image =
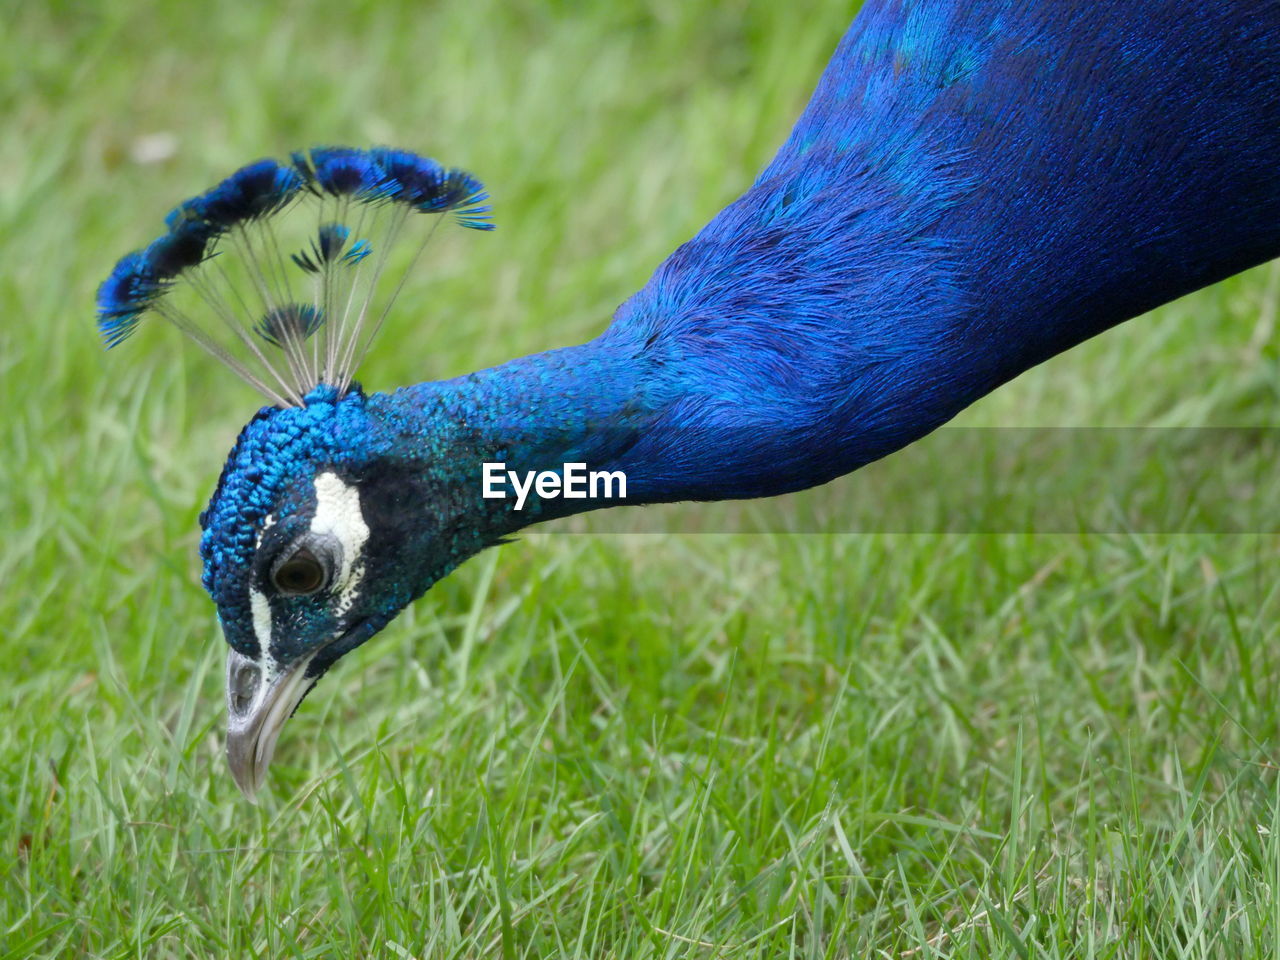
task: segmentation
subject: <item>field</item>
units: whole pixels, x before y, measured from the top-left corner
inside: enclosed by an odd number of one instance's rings
[[[317,143],[396,143],[474,170],[493,190],[498,231],[439,242],[361,372],[371,390],[447,376],[594,335],[667,253],[745,188],[783,139],[851,15],[847,4],[824,0],[578,4],[482,1],[213,4],[9,4],[1,33],[0,380],[0,957],[741,958],[1255,958],[1280,956],[1280,793],[1276,767],[1280,536],[1269,533],[1124,529],[1032,534],[997,516],[981,531],[535,535],[471,561],[325,679],[286,728],[265,795],[252,807],[237,793],[223,761],[223,645],[199,579],[197,518],[232,440],[259,401],[161,323],[107,355],[92,329],[93,291],[119,255],[151,239],[168,207],[246,161]],[[1224,427],[1280,424],[1279,270],[1263,267],[1129,323],[1007,385],[960,418],[966,427]],[[910,488],[875,483],[872,472],[837,482],[847,498],[886,497],[895,516],[911,515]],[[947,457],[923,486],[962,483],[968,464]]]

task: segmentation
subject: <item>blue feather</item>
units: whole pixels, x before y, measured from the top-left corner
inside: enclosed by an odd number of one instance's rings
[[[143,314],[169,288],[166,280],[153,268],[146,251],[134,251],[121,259],[98,289],[97,298],[98,327],[107,347],[114,347],[131,335]]]
[[[145,250],[146,260],[156,275],[166,279],[176,277],[187,269],[198,265],[206,259],[206,253],[219,232],[217,228],[206,220],[184,219],[177,222],[168,233],[153,241]]]
[[[263,159],[240,168],[213,188],[186,201],[168,215],[165,223],[174,231],[186,220],[202,221],[218,231],[225,231],[237,225],[269,216],[284,208],[297,196],[303,185],[303,179],[293,167],[282,165],[271,159]]]
[[[254,330],[264,340],[273,346],[282,347],[291,342],[302,342],[314,334],[324,322],[323,313],[311,304],[294,303],[270,309],[259,321]]]
[[[358,263],[370,254],[372,249],[368,241],[362,239],[355,242],[343,253],[351,231],[345,225],[338,223],[329,223],[321,226],[311,244],[309,252],[305,250],[291,254],[291,260],[307,273],[320,274],[326,264],[340,261],[353,265]]]
[[[308,188],[318,196],[347,197],[363,203],[379,203],[391,197],[391,186],[381,168],[372,160],[367,151],[348,147],[317,147],[307,151],[298,151],[291,154],[294,168]]]
[[[454,212],[457,223],[470,229],[492,230],[494,225],[487,220],[490,207],[483,205],[488,196],[482,184],[466,172],[458,169],[446,169],[434,161],[406,151],[382,147],[370,151],[371,158],[384,173],[390,185],[390,198],[425,213]]]
[[[372,248],[368,240],[361,239],[356,241],[346,253],[342,255],[341,261],[354,265],[359,263],[371,254]]]

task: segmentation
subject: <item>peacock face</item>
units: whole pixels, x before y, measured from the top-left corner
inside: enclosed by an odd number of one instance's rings
[[[405,457],[402,424],[387,421],[357,386],[343,396],[329,386],[314,389],[301,407],[265,408],[244,428],[226,463],[215,494],[202,517],[203,583],[213,598],[228,645],[228,756],[235,782],[250,797],[262,783],[283,724],[318,680],[337,660],[375,634],[403,608],[462,561],[495,539],[477,519],[474,484],[460,483],[447,456],[431,459],[432,467]]]
[[[214,600],[230,652],[228,663],[229,754],[236,781],[249,794],[260,784],[282,724],[329,665],[380,628],[400,608],[381,590],[371,588],[368,574],[379,546],[375,519],[368,513],[362,482],[381,462],[366,413],[364,395],[357,389],[340,398],[330,387],[313,390],[302,407],[265,408],[246,426],[229,457],[214,496],[202,517],[203,583]]]

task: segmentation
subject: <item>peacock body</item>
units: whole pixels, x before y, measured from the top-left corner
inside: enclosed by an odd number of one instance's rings
[[[367,395],[351,377],[389,306],[373,306],[389,242],[426,217],[486,228],[483,187],[468,175],[400,151],[331,149],[253,165],[171,214],[169,234],[124,260],[100,293],[100,321],[109,343],[120,342],[148,309],[170,318],[272,399],[241,432],[202,520],[204,577],[229,644],[229,752],[236,781],[250,794],[261,783],[282,723],[323,673],[464,560],[530,523],[606,504],[599,499],[532,498],[523,510],[481,496],[481,463],[499,461],[523,471],[556,471],[569,461],[626,474],[628,504],[769,496],[826,482],[921,438],[999,384],[1076,343],[1181,295],[1280,254],[1280,1],[1133,4],[1124,0],[870,0],[845,36],[789,139],[747,192],[673,253],[596,339],[446,381]],[[172,305],[188,279],[221,322],[222,342],[202,315]],[[306,242],[291,249],[274,235],[275,223],[306,206]],[[290,277],[307,281],[311,294],[298,299]]]

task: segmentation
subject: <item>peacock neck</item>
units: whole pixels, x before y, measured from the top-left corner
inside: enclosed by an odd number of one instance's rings
[[[513,509],[518,495],[512,484],[490,488],[505,491],[505,499],[482,503],[487,477],[563,472],[566,464],[582,464],[591,471],[612,471],[660,413],[666,396],[642,352],[602,338],[584,344],[535,354],[447,381],[430,381],[368,398],[368,409],[381,434],[381,446],[424,478],[425,487],[471,502],[490,517],[490,527],[501,534],[532,523],[607,505],[597,497],[544,496],[531,487],[520,510]]]

